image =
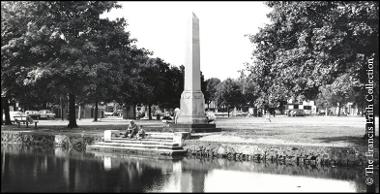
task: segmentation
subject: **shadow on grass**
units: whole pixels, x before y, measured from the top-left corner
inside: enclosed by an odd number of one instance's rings
[[[355,146],[368,146],[368,143],[366,138],[363,137],[365,136],[356,137],[358,136],[339,136],[337,137],[332,137],[314,138],[324,143],[329,143],[344,142],[349,143]],[[379,144],[377,142],[379,142],[379,136],[375,137],[375,147],[378,148],[379,146]]]
[[[115,130],[119,130],[124,129],[128,127],[129,126],[125,124],[123,125],[80,125],[76,128],[70,128],[64,125],[63,126],[59,125],[48,125],[38,126],[37,128],[28,126],[30,127],[23,126],[19,127],[16,125],[11,125],[3,126],[2,125],[1,130],[19,131],[21,130],[40,131],[48,131],[46,130],[55,131],[59,131],[63,130],[72,131],[84,131],[82,130],[89,131],[94,131]]]

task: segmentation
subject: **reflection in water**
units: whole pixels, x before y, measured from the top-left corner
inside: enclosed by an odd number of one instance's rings
[[[178,161],[174,163],[173,164],[173,171],[169,178],[167,180],[163,185],[163,186],[155,190],[154,189],[149,191],[150,192],[203,192],[204,190],[204,184],[205,176],[207,173],[207,171],[205,171],[194,169],[193,171],[185,169],[184,169],[182,161]]]
[[[103,160],[104,168],[104,169],[108,171],[112,169],[111,158],[109,157],[105,157],[103,158],[104,162]]]
[[[1,151],[2,174],[1,191],[6,192],[16,191],[21,192],[227,192],[231,191],[240,192],[306,192],[310,191],[319,192],[329,191],[350,192],[365,191],[364,179],[361,173],[361,169],[317,168],[280,165],[270,163],[262,164],[250,162],[237,162],[220,159],[214,160],[202,160],[190,158],[185,158],[181,160],[173,160],[124,156],[70,152],[62,150],[42,150],[37,148],[23,147],[2,146]]]
[[[314,178],[302,176],[278,175],[259,173],[255,173],[215,169],[208,172],[205,182],[205,192],[244,192],[248,191],[255,192],[268,192],[269,189],[272,192],[311,192],[309,191],[318,192],[356,192],[356,186],[354,181],[328,179]]]

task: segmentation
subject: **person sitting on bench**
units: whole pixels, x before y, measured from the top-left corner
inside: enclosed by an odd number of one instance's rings
[[[138,133],[139,129],[138,125],[137,124],[136,125],[134,121],[130,121],[130,123],[129,127],[128,127],[124,137],[128,137],[132,138]]]

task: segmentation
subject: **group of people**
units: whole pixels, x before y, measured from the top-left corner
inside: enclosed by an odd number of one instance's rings
[[[124,136],[125,137],[129,138],[133,138],[136,137],[137,139],[141,139],[145,137],[145,132],[142,126],[139,127],[134,121],[130,121],[130,125],[128,127]]]

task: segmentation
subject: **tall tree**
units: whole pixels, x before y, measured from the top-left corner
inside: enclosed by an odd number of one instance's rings
[[[166,76],[168,80],[167,91],[166,103],[168,103],[164,106],[171,108],[178,107],[180,106],[180,101],[181,95],[184,89],[184,68],[186,68],[182,65],[178,67],[174,66],[171,66],[169,71]]]
[[[218,89],[218,95],[217,100],[219,104],[224,105],[227,107],[228,116],[229,118],[229,109],[233,107],[238,107],[244,104],[245,104],[244,99],[241,88],[237,81],[234,80],[230,78],[229,78],[219,84]]]
[[[222,81],[218,78],[210,78],[205,81],[206,83],[206,88],[204,93],[205,101],[209,108],[211,102],[216,100],[217,96],[217,87],[221,82]]]
[[[129,38],[129,33],[124,31],[127,24],[123,18],[112,21],[98,17],[103,13],[111,9],[121,7],[113,1],[103,2],[90,1],[76,2],[28,2],[24,4],[17,4],[17,9],[9,9],[10,15],[21,12],[19,21],[24,21],[26,27],[16,30],[16,35],[9,30],[8,23],[15,23],[13,17],[3,22],[7,27],[4,33],[8,39],[2,45],[2,58],[11,67],[7,74],[12,75],[11,69],[24,72],[18,76],[23,80],[27,75],[32,77],[32,81],[36,82],[45,79],[52,79],[56,85],[57,92],[69,94],[69,127],[76,127],[75,110],[76,97],[89,93],[96,97],[103,91],[112,87],[102,82],[110,78],[120,79],[123,65],[128,66],[132,53],[131,44],[135,41]],[[12,84],[3,84],[8,86]]]
[[[31,16],[35,13],[36,9],[31,2],[20,2],[2,1],[1,6],[1,77],[2,109],[4,109],[5,119],[5,124],[10,125],[11,124],[9,112],[9,102],[15,98],[17,93],[24,90],[23,81],[26,77],[31,65],[34,63],[34,57],[30,55],[24,55],[23,53],[27,52],[31,47],[25,44],[24,38],[26,33],[27,33]]]
[[[97,121],[98,117],[98,102],[108,102],[114,100],[120,92],[120,85],[123,79],[128,79],[129,72],[120,71],[126,66],[130,66],[129,61],[133,44],[135,40],[129,38],[129,33],[125,31],[126,23],[124,19],[118,19],[115,21],[101,20],[101,25],[94,27],[93,32],[91,39],[93,43],[95,55],[97,56],[97,61],[95,61],[89,73],[90,83],[84,86],[84,91],[87,91],[86,96],[87,102],[93,103],[95,108],[94,113],[94,121]]]
[[[144,92],[146,88],[142,75],[143,68],[146,64],[149,59],[151,52],[147,50],[142,48],[138,48],[134,45],[130,50],[128,55],[125,58],[125,63],[122,64],[120,71],[124,76],[121,77],[119,87],[120,92],[114,97],[119,104],[122,104],[125,109],[132,108],[133,112],[133,118],[137,117],[136,116],[135,111],[137,104],[144,102]]]
[[[142,93],[142,103],[148,105],[148,115],[150,121],[152,118],[152,104],[158,104],[163,103],[167,100],[165,98],[168,85],[168,78],[169,64],[165,63],[162,59],[158,58],[149,58],[146,64],[142,66],[142,70],[140,75],[142,81],[139,83],[142,83],[140,92]]]
[[[338,78],[347,74],[354,80],[358,80],[360,84],[353,86],[355,92],[364,93],[363,86],[366,81],[366,61],[373,56],[378,56],[378,2],[345,2],[341,1],[327,2],[316,1],[308,2],[276,2],[272,1],[265,3],[274,10],[268,15],[272,22],[261,29],[259,33],[250,36],[250,40],[257,47],[253,55],[255,59],[254,64],[247,67],[264,97],[263,102],[273,96],[278,99],[282,99],[302,97],[314,100],[320,92],[320,88],[333,83]],[[374,65],[378,67],[378,60]],[[378,82],[375,87],[378,87]]]
[[[343,105],[351,101],[352,102],[356,96],[355,95],[355,86],[359,82],[354,80],[349,75],[345,74],[345,75],[339,77],[331,84],[324,86],[320,88],[321,92],[319,95],[318,101],[322,106],[323,107],[336,106],[338,107],[338,111],[337,115],[340,116],[341,114],[341,109]]]

